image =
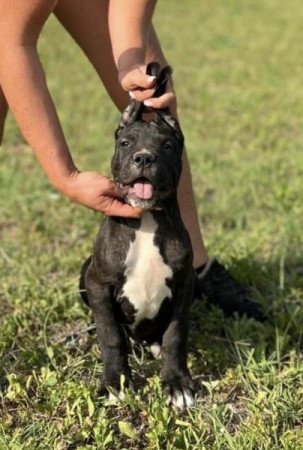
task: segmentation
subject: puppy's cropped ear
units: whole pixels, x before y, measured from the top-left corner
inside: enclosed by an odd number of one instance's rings
[[[158,97],[162,96],[165,92],[165,88],[168,81],[171,77],[172,73],[172,69],[170,66],[166,66],[161,69],[160,65],[156,62],[152,62],[147,65],[146,72],[147,75],[155,76],[156,78],[156,88],[155,92],[153,96]]]
[[[130,103],[124,111],[121,118],[120,122],[115,132],[115,138],[117,139],[126,127],[130,125],[138,120],[141,120],[142,116],[142,112],[143,108],[142,103],[136,101],[136,100],[132,99]]]
[[[156,114],[155,121],[159,123],[164,122],[172,129],[180,143],[180,144],[183,149],[184,143],[184,136],[182,132],[181,128],[177,119],[174,118],[171,114],[168,109],[163,110],[158,110]]]
[[[172,70],[170,66],[166,66],[161,69],[160,65],[156,62],[152,62],[147,65],[146,73],[156,77],[156,89],[153,97],[159,97],[165,93],[166,85],[170,78],[172,74]],[[172,116],[168,107],[160,109],[155,109],[155,121],[159,123],[164,122],[173,130],[182,147],[184,143],[184,137],[179,124],[177,120]]]

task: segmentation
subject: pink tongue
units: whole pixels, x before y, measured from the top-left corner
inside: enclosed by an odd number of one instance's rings
[[[138,182],[134,183],[134,186],[133,186],[136,196],[142,199],[146,199],[147,200],[152,198],[153,194],[153,186],[150,182],[146,181],[147,182]]]

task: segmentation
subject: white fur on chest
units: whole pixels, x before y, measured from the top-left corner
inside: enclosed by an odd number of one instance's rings
[[[134,326],[144,319],[152,319],[156,316],[163,301],[166,297],[171,298],[172,295],[171,290],[166,284],[166,280],[172,278],[172,270],[164,261],[154,241],[157,225],[151,213],[147,212],[142,216],[140,229],[136,230],[135,239],[130,245],[125,262],[126,266],[125,275],[126,281],[123,287],[123,293],[136,309]]]

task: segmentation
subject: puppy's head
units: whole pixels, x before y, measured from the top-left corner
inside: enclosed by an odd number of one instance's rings
[[[168,109],[154,110],[154,119],[147,123],[142,119],[143,107],[142,103],[133,100],[124,112],[115,134],[116,142],[115,154],[112,160],[112,174],[121,194],[127,203],[141,208],[148,209],[156,205],[160,205],[167,199],[175,193],[181,173],[182,165],[183,135],[177,120],[173,118]],[[171,70],[168,66],[160,70],[158,63],[150,63],[147,68],[147,74],[156,76],[157,81],[155,96],[160,96],[165,90],[165,86],[171,74]]]

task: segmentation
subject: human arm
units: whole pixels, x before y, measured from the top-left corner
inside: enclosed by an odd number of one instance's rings
[[[80,172],[74,163],[65,140],[55,107],[48,90],[44,74],[37,51],[37,42],[41,29],[55,6],[57,0],[12,0],[8,2],[0,0],[0,15],[1,19],[0,34],[0,83],[8,103],[17,121],[23,135],[33,149],[43,169],[54,186],[74,201],[96,210],[102,211],[109,215],[138,216],[139,211],[121,202],[116,198],[117,194],[113,183],[102,175],[95,172]]]
[[[110,0],[109,5],[109,28],[114,58],[118,70],[120,83],[124,89],[131,92],[132,97],[139,101],[143,101],[147,106],[151,107],[162,108],[172,103],[175,98],[171,85],[164,95],[159,98],[153,98],[155,80],[145,74],[146,66],[146,57],[147,49],[150,33],[152,29],[151,21],[156,3],[156,0],[128,0],[126,9],[125,7],[125,0]]]

